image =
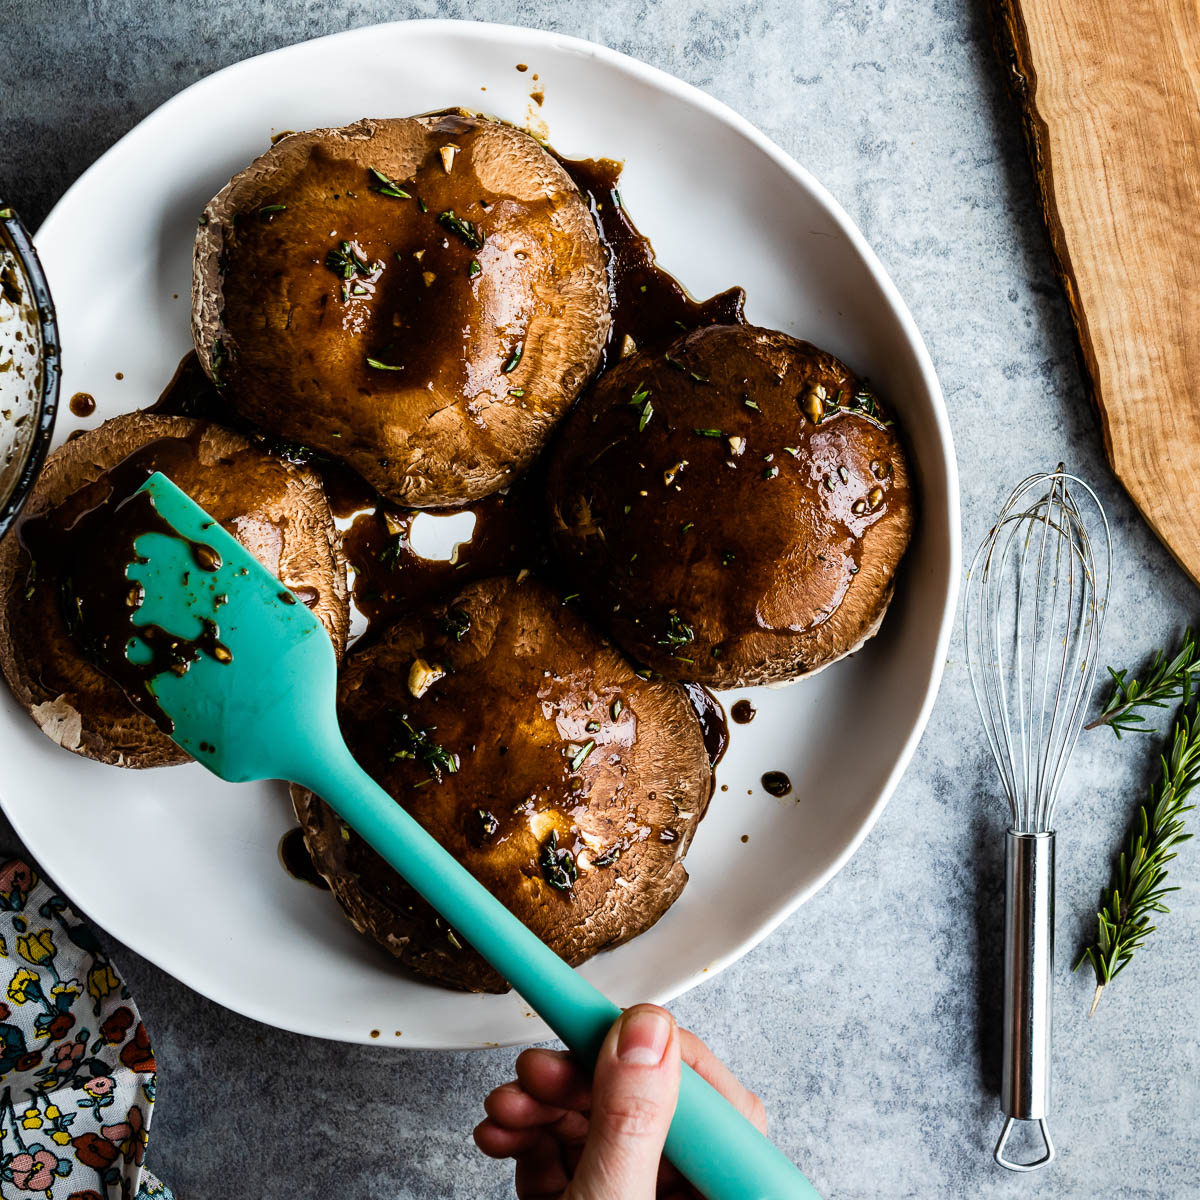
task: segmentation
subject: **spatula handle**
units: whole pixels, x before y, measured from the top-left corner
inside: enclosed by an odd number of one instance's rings
[[[581,1061],[593,1065],[606,1034],[621,1010],[561,959],[504,906],[361,769],[340,741],[335,745],[310,745],[312,760],[294,769],[291,776],[321,797],[515,988]],[[679,1099],[666,1144],[668,1159],[709,1200],[816,1200],[818,1194],[790,1160],[708,1084],[685,1065]]]

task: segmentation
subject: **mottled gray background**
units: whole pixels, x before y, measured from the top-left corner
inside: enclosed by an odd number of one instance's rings
[[[946,392],[962,473],[965,544],[974,547],[1008,485],[1061,456],[1097,483],[1114,521],[1118,566],[1109,621],[1107,658],[1125,664],[1176,633],[1196,611],[1196,592],[1142,523],[1104,465],[1063,297],[1052,272],[1019,129],[992,52],[985,10],[972,0],[770,0],[748,7],[733,0],[350,3],[346,0],[27,3],[0,5],[0,187],[35,226],[72,179],[151,109],[196,79],[245,55],[372,21],[440,15],[547,27],[598,41],[666,69],[731,104],[809,167],[833,191],[880,254],[923,330]],[[989,1160],[998,1125],[998,1010],[1002,821],[956,638],[933,719],[908,773],[876,829],[843,873],[744,960],[673,1006],[766,1099],[775,1136],[828,1197],[1052,1196],[1091,1199],[1200,1196],[1200,846],[1186,848],[1171,875],[1182,888],[1151,943],[1087,1021],[1091,983],[1068,968],[1094,909],[1117,835],[1152,771],[1149,741],[1119,746],[1105,730],[1085,735],[1060,809],[1055,1130],[1060,1160],[1039,1177],[1008,1177]],[[148,1161],[188,1200],[210,1197],[507,1197],[508,1171],[476,1154],[469,1136],[482,1096],[508,1073],[514,1053],[407,1053],[301,1039],[227,1013],[117,946],[159,1054],[161,1087]]]

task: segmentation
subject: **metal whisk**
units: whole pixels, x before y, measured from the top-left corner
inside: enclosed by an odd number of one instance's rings
[[[1057,471],[1029,476],[1013,491],[972,562],[964,593],[964,626],[970,678],[989,743],[1010,805],[1011,823],[1006,838],[1005,983],[1002,1107],[1007,1118],[993,1154],[997,1163],[1011,1170],[1028,1171],[1047,1165],[1056,1155],[1045,1121],[1049,1105],[1054,913],[1054,808],[1059,787],[1082,724],[1095,677],[1111,569],[1111,540],[1105,513],[1093,490],[1059,464]],[[1046,1152],[1034,1162],[1018,1163],[1004,1156],[1006,1142],[1017,1120],[1038,1121]]]

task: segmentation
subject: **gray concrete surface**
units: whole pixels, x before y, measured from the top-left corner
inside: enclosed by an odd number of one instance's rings
[[[764,0],[750,8],[733,0],[516,0],[512,3],[209,0],[206,4],[88,0],[71,6],[8,0],[0,38],[0,187],[36,223],[75,176],[145,114],[186,84],[234,60],[290,42],[377,20],[439,15],[543,26],[596,40],[661,66],[730,103],[816,172],[860,225],[904,293],[927,340],[946,392],[962,470],[965,543],[975,545],[1007,487],[1028,470],[1065,459],[1097,483],[1113,519],[1118,557],[1106,658],[1134,662],[1196,614],[1196,592],[1142,523],[1104,465],[1063,298],[1052,273],[1020,134],[992,53],[985,10],[973,0]],[[998,973],[1001,924],[1001,813],[955,640],[937,707],[916,759],[875,831],[842,874],[746,959],[673,1006],[766,1099],[776,1137],[828,1197],[1036,1196],[1099,1199],[1200,1196],[1200,846],[1185,848],[1172,875],[1182,888],[1155,936],[1089,1022],[1090,982],[1068,968],[1092,915],[1115,841],[1152,770],[1150,742],[1119,744],[1104,730],[1084,736],[1060,810],[1055,1165],[1037,1178],[1011,1178],[990,1163],[998,1122]],[[514,1054],[407,1054],[300,1039],[231,1015],[118,947],[160,1055],[161,1086],[148,1161],[188,1200],[233,1197],[502,1197],[512,1194],[507,1170],[476,1155],[469,1137],[483,1094],[507,1075]]]

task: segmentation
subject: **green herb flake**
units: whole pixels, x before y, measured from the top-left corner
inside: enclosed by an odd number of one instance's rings
[[[325,267],[343,280],[350,280],[356,276],[369,277],[376,273],[349,240],[342,240],[337,248],[329,250],[324,261]]]
[[[445,634],[454,638],[455,642],[461,642],[471,627],[471,618],[466,612],[460,609],[453,609],[439,621],[440,627]]]
[[[694,528],[694,522],[687,522],[681,525],[681,534],[687,534],[690,530]]]
[[[286,211],[287,206],[283,204],[273,204],[262,207],[258,211],[259,220],[265,223],[271,221],[276,214]]]
[[[431,772],[434,779],[440,782],[444,774],[457,773],[459,766],[458,756],[433,741],[430,735],[435,732],[435,727],[420,729],[411,724],[405,715],[398,718],[399,728],[394,736],[391,755],[392,760],[414,760],[423,763]]]
[[[481,265],[477,259],[472,259],[468,267],[468,275],[471,279],[477,276],[481,273]]]
[[[578,772],[595,747],[595,741],[590,739],[583,746],[579,747],[570,760],[570,769],[572,773]]]
[[[778,466],[772,465],[763,469],[763,478],[768,480],[775,478],[779,475],[779,470]]]
[[[619,719],[624,707],[622,700],[618,698],[612,702],[610,709],[610,714],[614,722]]]
[[[503,374],[511,374],[519,364],[523,355],[523,342],[519,342],[501,368]]]
[[[758,404],[752,399],[747,398],[743,400],[744,406],[755,411],[761,411]]]
[[[374,186],[372,190],[384,196],[400,199],[412,199],[411,195],[385,174],[373,167],[368,167],[369,174],[377,181],[378,186]]]
[[[523,398],[525,395],[525,389],[513,388],[508,390],[508,395],[515,398]]]
[[[654,412],[653,405],[648,399],[642,408],[638,424],[638,431],[641,432],[645,429]]]
[[[710,438],[723,438],[725,435],[721,429],[711,428],[694,428],[693,432],[697,435]]]
[[[452,209],[439,213],[438,222],[457,236],[471,249],[477,251],[481,249],[485,243],[485,235],[475,223],[458,217]]]
[[[623,848],[620,843],[616,843],[601,855],[593,860],[593,865],[598,868],[608,867],[612,865],[620,858]]]
[[[585,726],[585,731],[593,733],[599,731],[601,727],[600,723],[595,720],[589,720]]]
[[[539,866],[546,881],[549,885],[560,891],[570,891],[578,876],[578,870],[575,858],[569,849],[558,847],[557,831],[552,830],[543,847],[539,862]]]
[[[795,458],[798,458],[800,453],[799,449],[795,447],[786,446],[782,448],[790,455]]]
[[[366,362],[368,366],[376,370],[395,371],[399,371],[404,369],[404,365],[388,364],[371,357],[367,357]]]
[[[655,639],[656,644],[669,648],[677,658],[677,651],[694,640],[694,630],[677,612],[672,611],[668,616],[663,634]]]

